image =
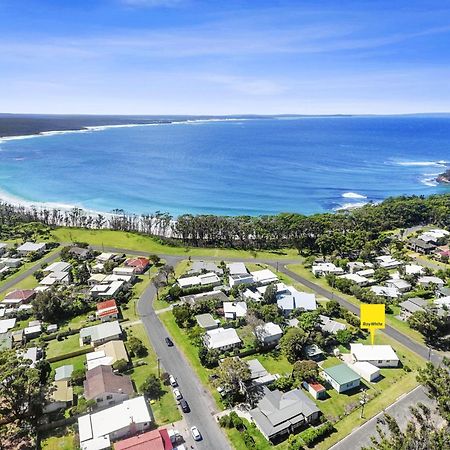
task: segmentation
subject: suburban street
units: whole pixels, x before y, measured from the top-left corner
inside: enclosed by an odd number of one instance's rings
[[[410,406],[417,406],[418,403],[422,403],[427,406],[433,411],[436,407],[436,403],[427,396],[423,387],[419,386],[413,390],[388,407],[385,411],[378,414],[355,430],[349,435],[330,448],[330,450],[347,450],[351,449],[357,450],[371,443],[371,436],[376,436],[377,432],[376,428],[378,419],[382,417],[385,412],[396,419],[403,431],[411,415],[410,412]]]
[[[138,302],[137,309],[153,347],[161,362],[162,368],[176,378],[183,396],[189,404],[191,412],[184,414],[189,427],[196,425],[203,436],[203,440],[195,443],[195,448],[221,450],[230,450],[231,448],[224,434],[213,416],[217,412],[214,401],[207,390],[202,384],[184,356],[176,346],[168,347],[164,340],[168,333],[153,309],[152,302],[156,295],[156,291],[152,283],[144,292]],[[167,256],[163,256],[168,264],[175,265],[180,258]],[[187,433],[183,429],[183,434]]]
[[[42,265],[54,262],[59,256],[60,252],[59,251],[42,258],[33,265],[22,273],[16,277],[9,280],[4,284],[0,288],[0,293],[8,291],[15,286],[15,285],[34,273],[35,271],[39,269]]]

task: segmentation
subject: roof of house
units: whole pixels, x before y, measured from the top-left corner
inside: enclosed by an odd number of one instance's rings
[[[256,283],[269,283],[278,281],[278,278],[271,270],[267,269],[264,269],[252,272],[251,273],[251,274],[253,278]]]
[[[28,252],[38,251],[43,249],[47,246],[46,245],[45,243],[39,243],[27,242],[17,247],[17,251],[21,251]]]
[[[51,264],[43,269],[44,271],[53,272],[66,272],[71,269],[71,264],[61,261],[59,262],[55,262]]]
[[[405,280],[401,279],[390,279],[385,282],[390,284],[393,286],[398,289],[407,289],[411,288],[411,284]]]
[[[5,296],[4,300],[17,300],[24,301],[33,298],[36,294],[34,290],[30,289],[25,289],[23,290],[14,290],[10,292]]]
[[[366,361],[358,361],[353,364],[352,365],[353,370],[359,374],[365,373],[371,375],[379,373],[380,369],[372,364]]]
[[[119,340],[111,340],[104,344],[98,346],[97,349],[99,351],[104,351],[105,356],[112,358],[112,364],[117,361],[122,359],[128,362],[129,358],[126,348],[123,341]]]
[[[327,316],[322,315],[318,315],[321,321],[320,327],[322,330],[327,332],[331,334],[335,334],[337,331],[346,329],[346,325],[342,323],[336,321]]]
[[[111,315],[116,315],[118,314],[118,310],[115,299],[111,299],[101,302],[100,301],[97,305],[97,316],[102,317],[108,316]]]
[[[326,388],[321,384],[317,382],[308,382],[308,385],[316,392],[322,392],[326,390]]]
[[[247,363],[251,373],[251,380],[256,379],[268,375],[268,372],[261,363],[258,359],[252,359],[247,361]]]
[[[323,369],[324,372],[337,383],[340,385],[350,383],[361,378],[356,372],[349,368],[346,364],[342,363],[328,368]]]
[[[245,317],[247,313],[247,306],[246,302],[223,302],[223,310],[225,315],[230,314],[234,315],[237,317]]]
[[[197,322],[200,327],[205,328],[209,328],[216,327],[218,326],[212,315],[210,313],[206,313],[204,314],[196,315],[195,317]]]
[[[227,268],[231,276],[232,275],[247,274],[248,272],[244,263],[242,262],[233,262],[235,263],[231,263],[227,264]]]
[[[277,294],[277,304],[280,309],[288,311],[298,308],[302,308],[306,310],[315,310],[317,307],[315,294],[311,293],[301,292],[293,287],[289,287],[288,290]]]
[[[269,437],[281,431],[291,427],[291,425],[300,423],[312,415],[320,412],[315,403],[302,392],[298,388],[285,393],[278,390],[271,391],[267,388],[263,387],[263,395],[256,408],[250,411],[252,418],[264,432]]]
[[[0,320],[0,334],[6,333],[9,330],[15,326],[16,322],[16,318],[11,318],[13,319],[6,319]]]
[[[368,282],[367,278],[364,277],[357,273],[349,273],[351,274],[346,274],[338,276],[338,278],[346,279],[355,283],[359,284],[363,284]]]
[[[114,450],[167,450],[172,449],[172,444],[167,429],[157,429],[132,437],[119,441],[114,444]]]
[[[260,339],[265,339],[263,338],[270,337],[280,335],[280,336],[284,333],[279,325],[272,322],[268,322],[261,325],[258,325],[255,330],[257,335]]]
[[[118,321],[113,321],[111,322],[107,322],[92,326],[80,329],[80,337],[83,338],[90,336],[92,341],[96,341],[121,334],[122,330]]]
[[[419,284],[430,284],[432,283],[437,285],[441,285],[443,286],[445,284],[443,280],[441,278],[434,276],[423,276],[418,279]]]
[[[212,284],[220,282],[220,279],[216,273],[212,272],[207,272],[209,273],[202,274],[198,276],[199,281],[200,279],[200,284],[205,285]]]
[[[7,332],[5,333],[0,334],[0,351],[8,350],[12,348],[12,334]]]
[[[445,306],[450,307],[450,296],[445,296],[447,297],[442,297],[438,299],[435,300],[434,303],[435,304],[442,307],[443,306]]]
[[[55,382],[66,379],[70,378],[74,369],[74,365],[65,365],[59,367],[55,369]]]
[[[405,265],[405,272],[407,275],[418,274],[422,273],[424,270],[424,268],[422,266],[414,264],[409,264]]]
[[[52,400],[56,402],[73,402],[73,387],[69,386],[68,381],[64,380],[59,380],[61,381],[56,381],[52,384],[55,388],[51,395]]]
[[[194,304],[196,301],[210,299],[217,299],[223,302],[223,301],[227,301],[231,300],[221,291],[215,290],[213,291],[196,294],[188,295],[180,297],[181,302],[186,302]]]
[[[435,245],[432,244],[422,239],[415,238],[411,238],[410,240],[409,238],[409,243],[415,246],[423,249],[428,250],[435,248]]]
[[[221,348],[226,346],[240,343],[241,341],[235,329],[231,328],[223,329],[225,328],[218,328],[216,329],[210,330],[206,332],[207,340],[209,348]]]
[[[118,375],[114,373],[111,366],[100,365],[86,372],[86,379],[84,382],[84,395],[87,400],[92,399],[105,393],[120,393],[130,395],[135,391],[130,377],[126,375]]]
[[[304,347],[304,352],[306,356],[310,358],[313,357],[318,356],[323,354],[323,352],[319,347],[319,346],[315,344],[311,344]]]
[[[204,261],[194,261],[190,272],[194,273],[198,273],[203,271],[212,272],[219,274],[223,274],[223,270],[218,267],[214,262]]]
[[[357,361],[363,361],[388,360],[399,360],[399,359],[392,347],[389,345],[366,345],[359,343],[350,344],[350,351]]]
[[[150,423],[153,419],[152,412],[143,396],[139,396],[125,401],[122,403],[105,409],[92,414],[85,415],[78,418],[80,443],[105,436],[116,431],[128,428],[133,423]]]
[[[130,258],[125,261],[125,265],[131,267],[135,267],[137,268],[144,269],[148,266],[150,262],[148,258],[142,257],[139,257],[135,258]]]

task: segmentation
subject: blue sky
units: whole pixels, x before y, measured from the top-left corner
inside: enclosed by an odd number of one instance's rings
[[[32,113],[184,114],[295,113],[304,114],[450,112],[450,1],[320,1],[287,1],[114,0],[0,0],[0,111]]]

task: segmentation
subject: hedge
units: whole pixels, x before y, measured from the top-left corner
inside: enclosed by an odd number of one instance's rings
[[[89,353],[95,349],[91,346],[83,348],[79,350],[72,352],[60,355],[50,358],[46,360],[50,363],[56,362],[74,357],[81,355],[83,355]]]
[[[333,425],[329,422],[325,422],[324,424],[318,427],[314,428],[310,428],[300,433],[299,435],[304,442],[308,447],[312,447],[318,442],[322,440],[334,431]]]

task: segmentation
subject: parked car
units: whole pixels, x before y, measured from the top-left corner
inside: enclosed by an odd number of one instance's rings
[[[195,441],[199,441],[203,438],[202,437],[197,427],[196,426],[192,426],[194,427],[191,427],[191,433]]]
[[[174,397],[175,395],[176,400],[181,400],[183,398],[181,393],[179,389],[178,388],[174,388],[173,391]]]
[[[180,406],[183,412],[187,413],[190,412],[190,408],[186,400],[182,399],[180,401]]]
[[[169,379],[170,384],[173,388],[178,386],[178,385],[177,381],[173,375],[171,375],[170,374]]]
[[[170,347],[174,346],[173,342],[172,341],[168,336],[167,338],[166,336],[165,341],[168,347]]]

